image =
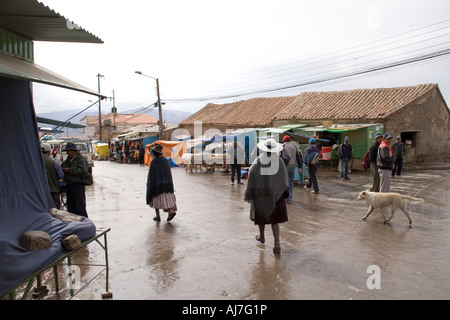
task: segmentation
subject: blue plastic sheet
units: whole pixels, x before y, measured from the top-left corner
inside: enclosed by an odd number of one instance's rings
[[[61,240],[68,235],[76,234],[82,242],[94,236],[96,228],[91,220],[84,218],[82,222],[66,223],[52,217],[47,211],[54,206],[49,190],[41,151],[35,114],[31,96],[30,83],[26,81],[0,77],[0,228],[0,298],[6,294],[19,283],[57,258],[63,251]],[[52,245],[47,249],[28,251],[21,247],[19,241],[21,234],[28,230],[39,230],[48,233],[52,239]]]

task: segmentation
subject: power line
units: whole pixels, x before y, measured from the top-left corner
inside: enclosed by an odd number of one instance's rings
[[[344,74],[325,77],[302,82],[294,84],[262,89],[249,92],[219,96],[187,99],[164,99],[168,102],[192,102],[197,101],[220,100],[240,97],[248,95],[267,93],[296,88],[309,85],[356,76],[374,72],[386,70],[406,65],[425,61],[441,57],[447,57],[450,53],[450,48],[443,50],[407,59],[379,66],[369,68],[346,73]]]
[[[232,80],[234,84],[242,87],[242,83],[246,83],[244,79],[249,79],[247,82],[255,83],[257,81],[266,79],[272,76],[279,77],[287,72],[289,74],[293,73],[299,68],[314,65],[323,64],[306,70],[312,70],[316,68],[323,67],[337,63],[341,63],[350,60],[331,62],[338,59],[356,55],[363,52],[384,47],[389,47],[383,51],[378,51],[381,53],[407,46],[424,42],[448,35],[448,33],[444,35],[440,35],[430,38],[420,40],[413,43],[404,44],[395,48],[389,48],[390,45],[399,43],[443,30],[449,28],[450,26],[445,26],[430,30],[417,34],[415,32],[427,29],[441,24],[450,21],[450,19],[444,20],[405,32],[399,33],[391,36],[342,49],[329,53],[322,54],[314,57],[300,60],[293,62],[265,68],[250,72],[235,75]],[[209,81],[206,86],[200,86],[205,89],[208,88],[212,89],[225,86],[222,78],[220,81]],[[397,38],[404,35],[409,35],[403,38],[394,40],[387,43],[381,43],[391,39]],[[358,59],[375,53],[369,53],[366,55],[357,57]],[[187,88],[198,89],[198,86],[191,86]],[[320,58],[331,56],[330,58],[320,59]],[[297,72],[304,72],[304,69],[301,69]],[[355,52],[351,50],[361,48]],[[273,71],[264,72],[271,69]],[[238,83],[235,82],[237,77]],[[382,44],[374,45],[378,43]]]
[[[325,74],[330,73],[329,70],[323,72],[319,70],[335,65],[346,63],[351,61],[362,60],[370,56],[382,55],[388,52],[415,45],[422,44],[448,36],[450,33],[440,34],[423,39],[421,37],[450,28],[450,26],[441,26],[432,30],[426,30],[450,21],[450,18],[442,21],[373,41],[328,53],[317,56],[312,58],[300,60],[294,63],[288,63],[272,67],[261,69],[251,72],[238,75],[238,80],[234,79],[233,84],[226,84],[223,80],[215,85],[210,83],[207,87],[214,88],[227,87],[228,92],[234,88],[239,89],[240,93],[236,92],[228,94],[218,94],[197,98],[173,99],[163,99],[169,102],[188,102],[227,99],[258,93],[265,93],[267,89],[263,89],[269,85],[273,88],[273,78],[281,79],[275,82],[282,84],[278,87],[285,87],[296,86],[300,83],[312,81],[306,79],[299,81],[298,76],[306,72],[318,74]],[[423,46],[417,49],[391,56],[389,58],[413,53],[444,45],[449,41],[431,45]],[[350,68],[374,62],[370,61],[344,67]],[[414,42],[405,42],[413,39],[421,39]],[[285,82],[291,82],[295,79],[295,84],[288,84]],[[423,54],[417,57],[433,55],[432,54]],[[375,52],[369,52],[375,49],[382,49]],[[330,58],[322,59],[317,58],[331,56]],[[403,35],[408,35],[399,39],[395,39]],[[368,53],[364,55],[357,55],[364,52]],[[393,44],[401,44],[397,46],[392,47]],[[269,72],[262,72],[266,70],[274,70]],[[393,68],[396,66],[391,66],[388,68]],[[352,49],[360,49],[355,51]],[[383,64],[379,67],[383,68]],[[385,57],[380,58],[385,60]],[[373,45],[379,43],[379,45]],[[304,68],[310,66],[310,68]],[[360,74],[368,73],[364,72]]]

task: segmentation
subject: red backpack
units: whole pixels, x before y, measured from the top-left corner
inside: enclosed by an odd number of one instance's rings
[[[362,162],[362,167],[366,170],[370,168],[369,153],[369,151],[366,152],[368,153],[366,153]]]

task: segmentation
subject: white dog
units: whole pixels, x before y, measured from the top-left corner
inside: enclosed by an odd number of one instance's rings
[[[372,213],[375,208],[380,208],[381,213],[384,219],[384,222],[390,221],[392,218],[396,209],[402,210],[409,220],[409,224],[413,223],[409,214],[406,210],[406,205],[405,198],[414,201],[425,201],[421,198],[416,198],[395,193],[385,193],[375,192],[363,191],[358,195],[358,200],[366,200],[369,204],[369,209],[366,215],[362,219],[364,220]],[[391,206],[391,214],[387,221],[383,213],[384,208],[389,207],[387,206]]]

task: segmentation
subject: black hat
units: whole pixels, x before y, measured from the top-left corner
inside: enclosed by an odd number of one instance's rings
[[[157,153],[161,155],[163,154],[163,149],[162,145],[158,144],[156,144],[152,147],[152,151]]]
[[[78,146],[74,143],[70,142],[68,142],[65,146],[63,150],[63,151],[72,150],[78,151],[80,150]]]

